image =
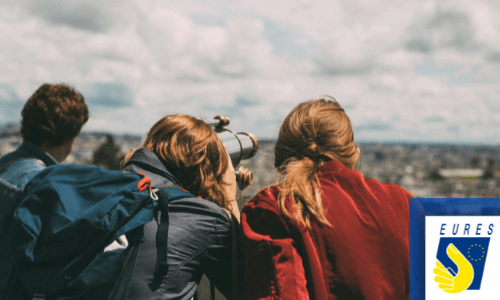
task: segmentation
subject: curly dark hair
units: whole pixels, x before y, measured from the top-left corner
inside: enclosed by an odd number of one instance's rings
[[[83,95],[70,86],[63,83],[54,85],[45,83],[28,99],[22,111],[21,132],[23,139],[39,146],[44,143],[54,146],[59,146],[73,139],[79,134],[81,129],[88,119],[89,113]]]

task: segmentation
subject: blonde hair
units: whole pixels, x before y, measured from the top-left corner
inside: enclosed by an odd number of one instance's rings
[[[181,114],[172,114],[164,117],[154,124],[148,133],[142,147],[151,151],[157,156],[171,173],[177,178],[184,188],[194,195],[200,196],[224,208],[231,209],[230,201],[234,200],[229,195],[225,195],[225,185],[227,185],[223,180],[224,175],[229,166],[229,158],[224,146],[213,129],[203,121],[192,116]],[[133,151],[125,157],[123,164],[124,166],[133,154]]]
[[[309,227],[311,215],[315,216],[321,223],[331,226],[326,218],[321,197],[321,188],[316,173],[319,166],[326,161],[337,160],[344,164],[347,168],[355,169],[359,149],[354,140],[354,135],[350,121],[343,109],[333,97],[326,96],[320,99],[307,101],[299,104],[290,112],[281,125],[275,151],[275,166],[285,177],[279,185],[280,192],[278,202],[283,214]],[[285,200],[290,197],[295,206],[291,216]]]

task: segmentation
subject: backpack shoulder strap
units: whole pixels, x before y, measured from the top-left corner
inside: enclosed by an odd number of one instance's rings
[[[159,284],[168,271],[167,259],[168,229],[168,202],[175,199],[190,197],[196,197],[187,191],[178,186],[172,185],[160,187],[158,204],[161,217],[156,219],[159,223],[156,239],[157,255],[157,260],[155,274],[155,280],[159,286]],[[230,221],[232,246],[232,256],[231,260],[232,266],[232,284],[231,295],[232,299],[237,299],[237,266],[237,248],[236,231],[237,229],[235,221],[230,211],[223,209],[223,211],[227,214]],[[211,299],[215,299],[215,290],[213,284],[210,282]]]
[[[155,274],[154,275],[154,282],[159,285],[167,273],[168,269],[167,258],[168,232],[169,223],[168,210],[168,204],[170,200],[189,197],[196,197],[187,191],[178,186],[170,185],[161,187],[159,191],[158,208],[158,212],[155,218],[158,223],[158,228],[156,238],[157,257]]]
[[[168,196],[169,200],[188,197],[197,197],[188,191],[178,186],[174,185],[169,185],[158,188],[161,190],[167,190],[168,192]]]
[[[221,209],[227,214],[230,221],[232,251],[231,258],[232,275],[231,280],[231,292],[228,296],[227,300],[237,300],[237,277],[238,273],[237,254],[237,244],[236,231],[237,229],[234,217],[230,211],[224,208]],[[198,290],[194,298],[196,300],[208,300],[227,299],[223,296],[219,297],[217,296],[222,294],[215,294],[215,287],[211,280],[204,274],[203,274]],[[209,289],[210,293],[207,293]]]

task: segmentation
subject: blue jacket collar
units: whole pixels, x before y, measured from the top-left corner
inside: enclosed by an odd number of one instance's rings
[[[40,159],[44,162],[46,166],[48,166],[59,163],[55,160],[55,159],[43,150],[34,144],[28,141],[24,141],[21,146],[21,147],[25,147],[26,149],[36,155],[33,157],[36,157]]]
[[[1,157],[0,162],[0,166],[8,162],[16,159],[29,158],[33,158],[41,160],[46,166],[50,166],[58,163],[52,158],[44,151],[40,148],[32,143],[27,141],[23,141],[23,142],[15,151],[5,155],[5,156]]]

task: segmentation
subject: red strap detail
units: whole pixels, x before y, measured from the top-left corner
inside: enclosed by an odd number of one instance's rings
[[[151,179],[146,176],[146,175],[142,173],[136,172],[138,174],[144,177],[137,183],[137,186],[140,191],[144,191],[146,188],[150,188],[148,189],[151,190]]]

